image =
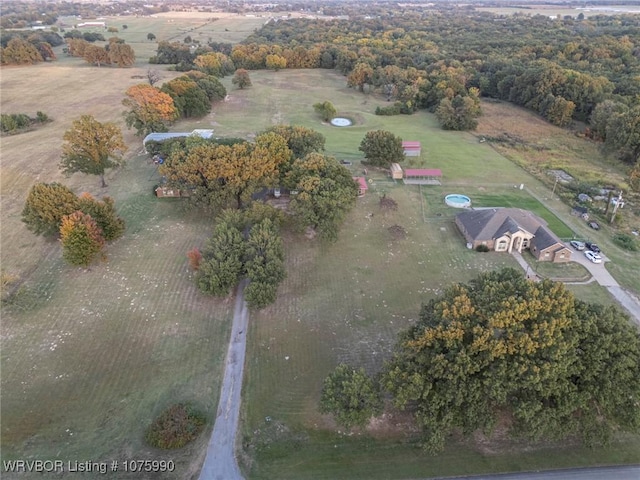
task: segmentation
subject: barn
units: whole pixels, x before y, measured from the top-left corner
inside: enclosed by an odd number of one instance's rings
[[[442,173],[440,169],[405,169],[403,182],[406,184],[429,185],[440,185],[441,183]]]

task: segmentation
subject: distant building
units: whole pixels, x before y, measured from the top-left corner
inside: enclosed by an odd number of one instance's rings
[[[78,23],[75,28],[96,27],[106,28],[106,22],[102,21],[91,21],[89,22]]]

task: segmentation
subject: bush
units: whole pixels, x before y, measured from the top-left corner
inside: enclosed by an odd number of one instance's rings
[[[28,115],[22,114],[2,114],[0,122],[2,133],[8,133],[25,128],[31,125],[32,121]]]
[[[635,238],[627,234],[620,233],[613,236],[613,240],[617,245],[626,250],[633,251],[639,251],[638,243]]]
[[[375,113],[377,115],[384,115],[388,116],[402,114],[410,115],[415,112],[412,108],[405,103],[397,101],[392,106],[382,107],[377,107]]]
[[[150,446],[163,449],[176,449],[181,448],[196,438],[201,433],[206,422],[205,416],[189,405],[185,404],[174,404],[157,417],[146,432],[145,439]]]
[[[490,251],[488,246],[486,245],[481,245],[483,244],[479,245],[478,245],[475,250],[478,252],[488,252]]]

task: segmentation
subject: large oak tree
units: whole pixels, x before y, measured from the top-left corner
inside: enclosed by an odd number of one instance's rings
[[[183,150],[173,152],[160,168],[161,174],[166,176],[169,182],[194,190],[195,200],[214,207],[226,206],[233,202],[238,208],[249,201],[252,194],[261,188],[273,186],[278,177],[279,167],[290,159],[291,153],[284,138],[274,132],[267,132],[258,136],[253,144],[247,142],[225,145],[203,141],[195,141]]]
[[[404,152],[402,146],[402,139],[390,132],[383,130],[368,131],[360,144],[359,150],[363,152],[368,163],[374,166],[389,167],[391,163],[404,161]]]
[[[73,122],[71,128],[65,132],[63,138],[65,142],[62,148],[62,159],[59,166],[66,175],[70,175],[76,172],[95,175],[100,177],[102,187],[106,187],[104,175],[106,169],[122,165],[123,161],[122,154],[128,149],[123,140],[121,129],[112,122],[101,123],[90,115],[84,115],[79,119]]]
[[[297,159],[293,164],[286,178],[286,185],[298,192],[292,199],[290,203],[290,208],[301,228],[311,227],[324,239],[332,241],[337,239],[339,228],[347,213],[355,203],[357,190],[356,185],[349,171],[334,158],[314,152],[301,159]]]
[[[531,282],[513,268],[481,275],[468,284],[456,284],[423,306],[418,323],[400,336],[395,357],[388,365],[384,377],[385,387],[391,392],[398,407],[411,409],[423,430],[425,448],[434,451],[442,449],[450,433],[457,428],[467,435],[479,429],[490,432],[500,419],[507,419],[512,434],[536,440],[579,436],[588,444],[606,442],[613,432],[621,430],[637,432],[640,428],[640,334],[630,325],[628,317],[615,308],[589,304],[577,300],[562,284],[549,281]]]
[[[125,114],[125,119],[128,126],[135,128],[138,135],[145,135],[152,132],[159,132],[166,131],[168,124],[177,119],[178,113],[171,96],[148,84],[139,84],[128,88],[126,92],[127,97],[122,102],[124,106],[130,109]]]
[[[27,228],[37,235],[52,236],[58,234],[63,217],[72,213],[79,209],[78,198],[72,190],[62,184],[56,183],[37,183],[31,187],[22,212],[22,221],[26,224]]]

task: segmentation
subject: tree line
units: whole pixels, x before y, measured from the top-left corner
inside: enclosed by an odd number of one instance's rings
[[[636,164],[640,147],[640,128],[635,121],[640,94],[640,46],[634,41],[640,33],[640,21],[635,15],[598,16],[576,20],[570,18],[553,19],[543,16],[500,16],[470,11],[453,9],[424,12],[405,6],[402,15],[382,11],[376,18],[355,18],[347,20],[323,20],[295,19],[268,23],[240,44],[234,45],[213,42],[193,48],[178,42],[160,42],[157,55],[150,61],[176,64],[179,69],[191,69],[198,57],[215,53],[228,70],[237,69],[325,68],[338,70],[347,77],[347,84],[363,92],[372,90],[382,93],[392,104],[377,111],[381,115],[411,113],[418,109],[427,109],[435,113],[444,128],[459,130],[473,129],[480,114],[479,98],[485,96],[507,100],[535,111],[556,125],[564,126],[574,120],[594,122],[596,107],[607,101],[615,102],[616,115],[593,127],[594,138],[604,141],[608,151],[627,163]]]

